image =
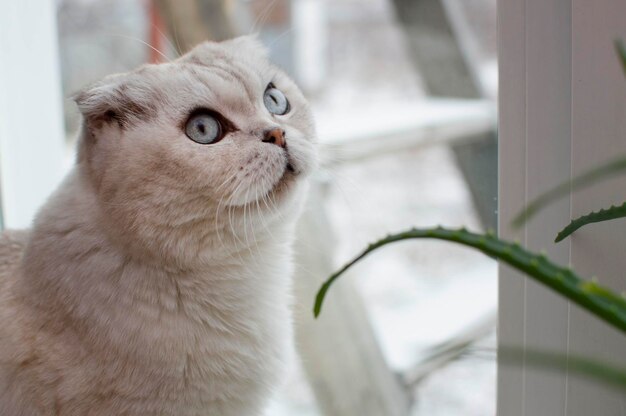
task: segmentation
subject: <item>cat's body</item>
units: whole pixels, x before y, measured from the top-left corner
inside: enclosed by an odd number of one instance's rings
[[[253,39],[239,39],[221,44],[205,44],[175,63],[152,67],[100,83],[76,98],[86,120],[77,165],[40,212],[31,232],[6,233],[0,241],[0,407],[2,416],[85,415],[194,415],[237,416],[260,415],[268,396],[280,379],[291,352],[291,322],[289,310],[290,244],[304,189],[303,179],[315,163],[314,136],[309,109],[295,86],[267,62]],[[211,144],[198,144],[195,139],[204,140],[208,125],[190,132],[190,121],[198,107],[210,109],[201,122],[220,117],[223,137]],[[261,94],[260,106],[269,87],[282,89],[292,103],[288,114],[264,114],[254,97]],[[259,134],[278,125],[284,130],[282,135]],[[214,65],[220,75],[213,80]]]

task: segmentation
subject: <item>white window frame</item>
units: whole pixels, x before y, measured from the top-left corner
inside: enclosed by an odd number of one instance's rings
[[[34,214],[62,178],[65,147],[56,18],[56,2],[47,0],[2,1],[0,16],[0,188],[3,225],[7,228],[25,228],[31,224]]]

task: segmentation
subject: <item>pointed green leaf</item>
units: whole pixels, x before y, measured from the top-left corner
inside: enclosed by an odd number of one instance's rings
[[[582,279],[569,269],[555,264],[544,257],[528,251],[516,244],[501,240],[494,236],[487,234],[477,234],[465,230],[438,228],[414,229],[389,236],[372,244],[359,255],[338,271],[330,276],[320,289],[315,300],[314,311],[315,317],[319,316],[325,296],[333,283],[347,270],[370,253],[385,245],[404,240],[431,238],[453,242],[474,248],[515,268],[564,296],[619,330],[626,333],[626,299],[597,283]]]
[[[585,215],[571,221],[569,225],[559,232],[554,242],[560,242],[580,228],[588,224],[612,220],[626,217],[626,202],[620,206],[615,206]]]

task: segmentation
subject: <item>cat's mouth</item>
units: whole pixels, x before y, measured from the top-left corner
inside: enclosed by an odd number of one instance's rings
[[[295,174],[296,173],[296,169],[294,168],[294,164],[288,147],[285,144],[284,151],[286,158],[286,165],[285,170],[283,174],[283,178],[287,173]],[[283,179],[281,176],[281,180]]]
[[[285,151],[282,158],[282,168],[280,173],[277,172],[267,173],[276,175],[274,181],[267,184],[262,193],[255,191],[251,199],[246,195],[245,200],[237,202],[237,199],[241,196],[236,196],[232,197],[230,205],[242,207],[249,205],[254,205],[261,201],[268,199],[274,203],[278,202],[288,195],[302,172],[295,160],[291,156],[288,151]],[[243,190],[244,194],[250,192]],[[260,171],[258,175],[263,175]],[[254,186],[254,182],[250,185]]]

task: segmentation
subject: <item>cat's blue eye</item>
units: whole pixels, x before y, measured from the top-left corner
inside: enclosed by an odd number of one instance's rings
[[[266,90],[264,94],[263,100],[266,107],[270,113],[278,115],[283,115],[287,113],[290,109],[290,105],[285,95],[281,91],[270,84]]]
[[[210,144],[218,141],[221,137],[221,126],[217,119],[210,114],[206,113],[199,113],[191,116],[188,120],[185,127],[185,133],[190,139],[200,144]]]

